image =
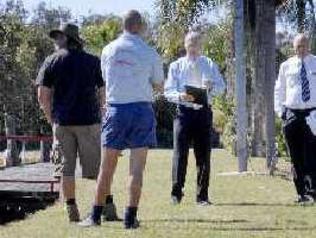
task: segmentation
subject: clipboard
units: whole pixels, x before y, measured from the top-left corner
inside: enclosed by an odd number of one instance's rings
[[[208,103],[208,96],[207,89],[203,88],[198,88],[193,86],[187,85],[185,85],[185,87],[186,93],[191,95],[195,98],[194,99],[193,103],[201,105],[207,105]]]

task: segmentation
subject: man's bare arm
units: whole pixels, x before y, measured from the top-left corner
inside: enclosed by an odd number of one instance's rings
[[[152,86],[153,86],[153,90],[158,93],[163,94],[164,90],[164,87],[163,83],[153,83]]]
[[[102,117],[106,111],[106,99],[105,86],[104,86],[100,88],[98,88],[97,94],[98,92],[99,104],[101,108],[101,111]]]
[[[40,106],[44,113],[47,120],[51,125],[52,123],[51,104],[52,100],[52,91],[50,88],[43,86],[39,86],[38,89],[38,101],[40,105]]]

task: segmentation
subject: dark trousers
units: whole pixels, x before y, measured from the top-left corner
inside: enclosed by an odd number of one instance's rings
[[[284,132],[289,152],[293,166],[294,172],[294,182],[298,195],[302,196],[305,195],[310,195],[316,198],[315,188],[316,190],[316,136],[313,135],[309,127],[306,123],[305,117],[309,115],[311,110],[299,110],[285,109],[282,117],[284,122]]]
[[[208,192],[210,173],[210,164],[211,142],[212,110],[208,107],[204,107],[200,110],[196,110],[182,106],[178,106],[177,115],[174,121],[174,152],[172,170],[172,190],[171,195],[181,199],[183,195],[182,191],[185,183],[187,168],[189,149],[191,142],[193,143],[194,153],[196,158],[197,176],[197,201],[203,201],[208,200]]]

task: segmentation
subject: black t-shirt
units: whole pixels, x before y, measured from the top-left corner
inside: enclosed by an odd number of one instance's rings
[[[37,77],[36,84],[39,86],[44,86],[53,89],[53,95],[52,116],[55,123],[66,126],[69,125],[92,125],[100,122],[100,112],[97,94],[97,89],[103,87],[104,83],[102,77],[100,61],[98,58],[80,50],[60,50],[55,53],[47,57],[40,70]]]

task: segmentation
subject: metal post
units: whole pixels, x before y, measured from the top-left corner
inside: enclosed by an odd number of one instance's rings
[[[246,97],[246,76],[245,61],[244,38],[244,7],[243,0],[236,0],[236,5],[235,28],[235,48],[236,70],[236,89],[237,111],[237,153],[239,165],[239,172],[247,171],[248,154],[247,137],[247,120]]]

